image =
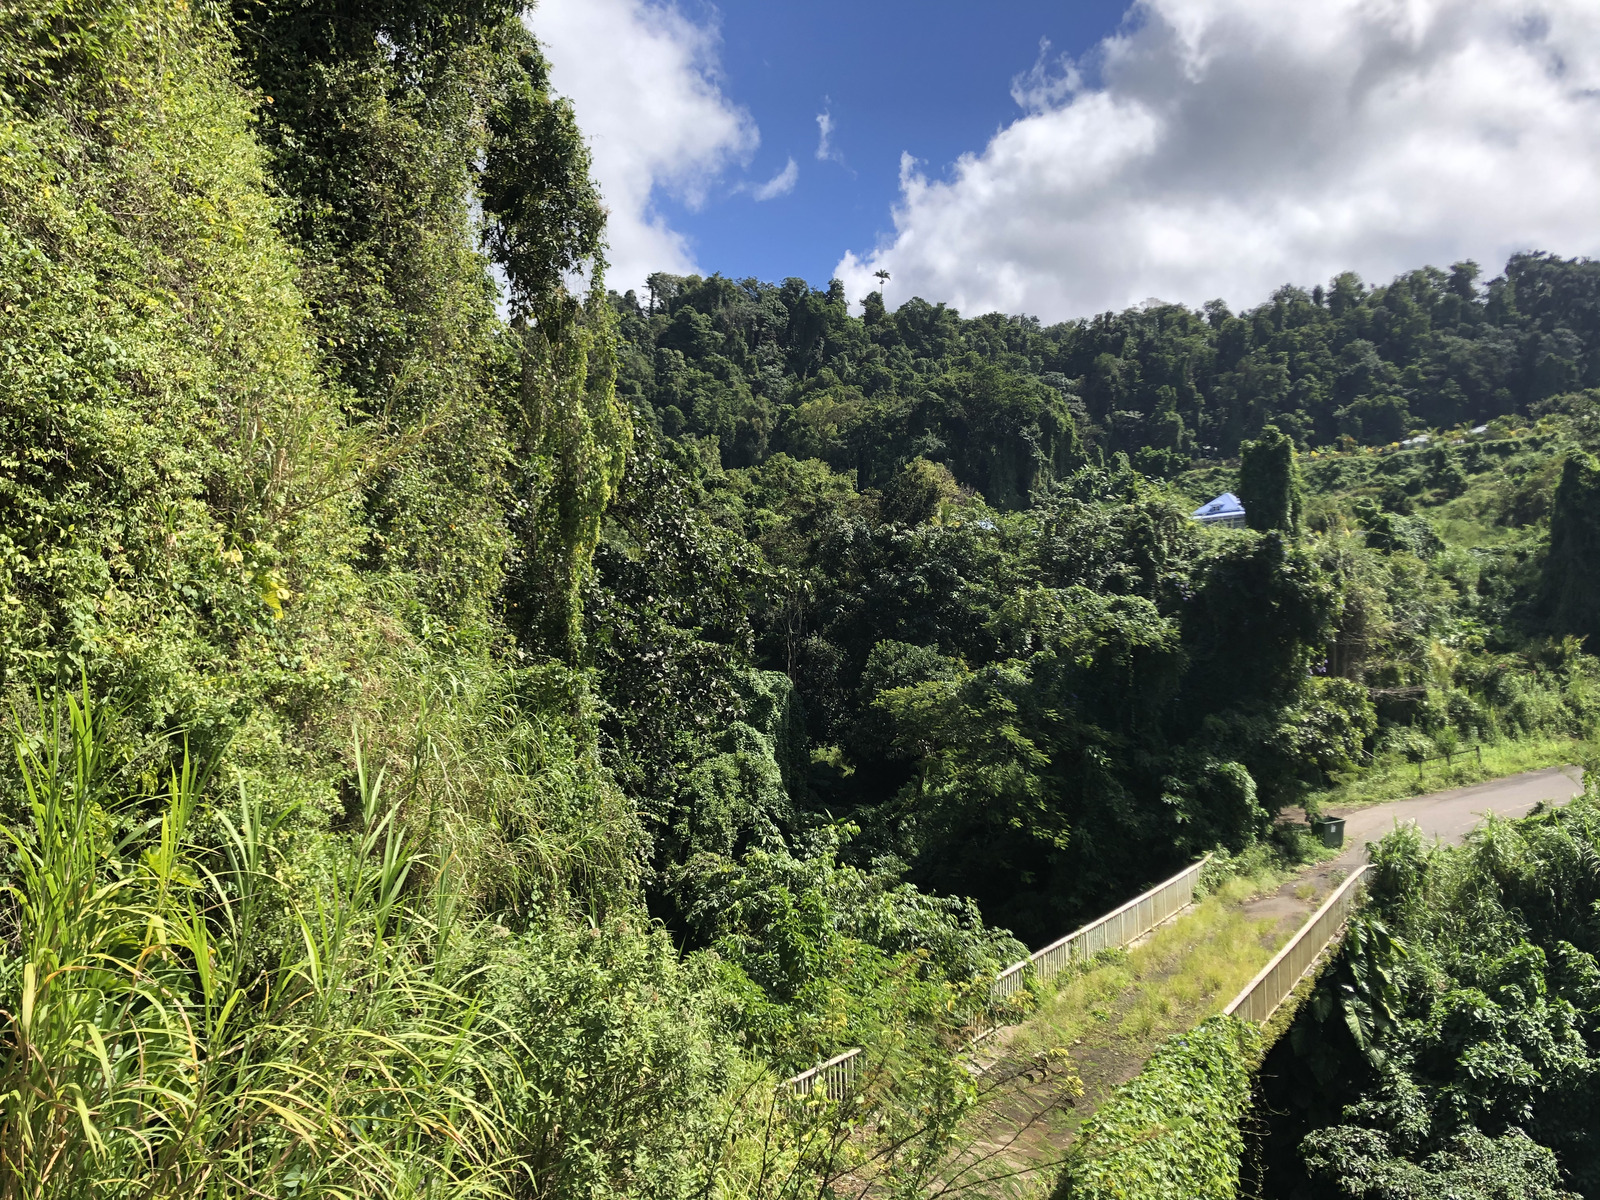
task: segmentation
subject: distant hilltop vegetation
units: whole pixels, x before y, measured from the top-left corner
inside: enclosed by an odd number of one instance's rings
[[[947,463],[957,479],[1000,507],[1025,505],[1030,490],[1093,454],[1123,452],[1145,474],[1169,478],[1194,462],[1235,456],[1240,442],[1273,423],[1303,448],[1395,444],[1422,429],[1479,424],[1520,413],[1555,395],[1600,386],[1600,262],[1524,253],[1486,284],[1475,262],[1414,271],[1375,287],[1347,272],[1310,291],[1287,285],[1258,307],[1235,314],[1217,300],[1198,310],[1160,303],[1046,327],[1029,318],[992,314],[966,319],[946,307],[915,298],[891,313],[871,294],[860,317],[849,316],[841,285],[819,292],[796,278],[781,283],[656,275],[645,296],[613,296],[623,344],[617,385],[663,433],[715,438],[725,465],[749,467],[779,452],[855,471],[862,486],[879,486],[902,460],[917,456]]]

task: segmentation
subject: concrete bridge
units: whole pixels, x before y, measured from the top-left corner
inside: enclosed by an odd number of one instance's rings
[[[1330,812],[1346,819],[1346,850],[1336,858],[1308,867],[1273,892],[1247,900],[1240,909],[1262,935],[1245,944],[1245,953],[1260,956],[1242,967],[1263,964],[1242,989],[1203,1000],[1185,1015],[1194,1022],[1222,1011],[1263,1025],[1342,935],[1345,921],[1359,899],[1367,860],[1367,847],[1399,824],[1416,824],[1425,838],[1456,845],[1490,813],[1510,818],[1526,815],[1540,801],[1563,803],[1582,792],[1582,769],[1569,766],[1550,768],[1475,785],[1392,802]],[[1155,1042],[1118,1054],[1113,1046],[1118,1011],[1112,1003],[1101,1026],[1109,1036],[1097,1039],[1092,1031],[1068,1047],[1071,1067],[1056,1069],[1040,1059],[1036,1047],[1050,1043],[1048,1024],[1055,1018],[1047,1003],[1028,1023],[1000,1032],[980,1063],[997,1082],[993,1100],[985,1105],[969,1153],[985,1160],[983,1174],[1025,1175],[1052,1170],[1063,1158],[1083,1123],[1115,1089],[1138,1073]],[[1186,917],[1179,917],[1171,936],[1177,938]]]

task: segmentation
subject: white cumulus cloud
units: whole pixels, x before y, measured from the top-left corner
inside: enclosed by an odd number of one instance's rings
[[[791,155],[784,167],[769,180],[750,189],[752,197],[758,201],[765,201],[786,195],[793,191],[798,179],[798,165]]]
[[[697,208],[704,203],[709,189],[729,166],[746,161],[760,140],[752,117],[722,94],[718,67],[719,33],[715,25],[695,23],[668,0],[541,0],[527,22],[546,49],[554,88],[573,102],[579,124],[592,148],[592,168],[608,210],[609,284],[620,289],[639,286],[650,271],[690,272],[696,268],[691,248],[654,207],[659,191]]]
[[[1079,63],[1048,55],[1012,83],[1023,114],[938,179],[904,155],[893,237],[866,255],[846,254],[837,270],[855,297],[875,288],[874,270],[892,271],[891,304],[915,294],[951,302],[970,313],[999,309],[1062,319],[1130,305],[1152,296],[1195,304],[1219,296],[1235,304],[1260,301],[1282,282],[1315,283],[1348,268],[1379,281],[1407,268],[1473,257],[1492,269],[1514,250],[1537,248],[1569,255],[1600,253],[1600,3],[1576,0],[1137,0],[1120,30]]]

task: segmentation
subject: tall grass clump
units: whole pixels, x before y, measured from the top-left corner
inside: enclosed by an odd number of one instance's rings
[[[6,832],[14,860],[3,902],[6,935],[0,970],[0,1197],[311,1196],[487,1195],[497,1154],[494,1098],[476,1086],[485,1027],[450,966],[454,918],[443,887],[421,894],[406,886],[423,853],[398,824],[381,778],[359,767],[361,813],[321,891],[309,908],[283,893],[275,834],[285,814],[267,818],[260,803],[242,795],[233,815],[217,814],[226,835],[220,852],[195,848],[186,836],[209,773],[186,754],[168,782],[154,818],[105,789],[105,722],[85,692],[43,716],[38,736],[15,739],[28,822]]]

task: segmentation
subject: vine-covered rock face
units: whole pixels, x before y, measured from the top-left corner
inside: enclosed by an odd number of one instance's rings
[[[365,582],[400,578],[411,622],[483,635],[501,610],[512,612],[535,650],[576,657],[580,587],[628,446],[628,420],[614,403],[611,323],[598,276],[588,310],[564,291],[564,272],[598,253],[601,215],[571,111],[547,93],[544,62],[513,4],[432,10],[431,25],[408,10],[243,6],[236,29],[193,23],[176,8],[66,3],[1,30],[14,79],[0,185],[5,205],[0,332],[9,362],[0,385],[0,439],[8,449],[0,557],[0,670],[12,685],[53,675],[61,659],[139,676],[148,715],[223,740],[247,703],[184,684],[180,663],[203,674],[216,657],[263,650],[262,667],[306,655],[329,666],[308,684],[280,678],[302,708],[339,681],[348,632],[317,646],[311,629],[342,626]],[[509,275],[513,308],[531,321],[520,336],[498,320],[465,184],[483,187],[487,244]],[[48,26],[57,51],[36,51],[32,37]],[[140,631],[161,627],[175,636],[158,649]],[[234,83],[240,56],[256,92]]]
[[[1251,1104],[1253,1068],[1261,1052],[1261,1034],[1255,1026],[1220,1015],[1162,1044],[1135,1078],[1117,1090],[1085,1124],[1069,1155],[1056,1195],[1057,1200],[1233,1200],[1238,1191],[1244,1136],[1239,1123]]]
[[[16,695],[41,682],[88,671],[126,712],[133,774],[154,770],[173,750],[139,737],[182,727],[198,746],[219,748],[269,690],[286,710],[303,712],[349,684],[342,652],[321,653],[319,626],[343,643],[352,589],[346,567],[362,536],[350,503],[351,464],[327,457],[346,430],[339,395],[321,381],[321,358],[261,153],[249,134],[250,101],[231,81],[223,40],[158,7],[149,25],[132,12],[67,9],[57,14],[73,68],[46,65],[8,108],[0,166],[0,348],[0,438],[5,460],[0,516],[0,673]]]

